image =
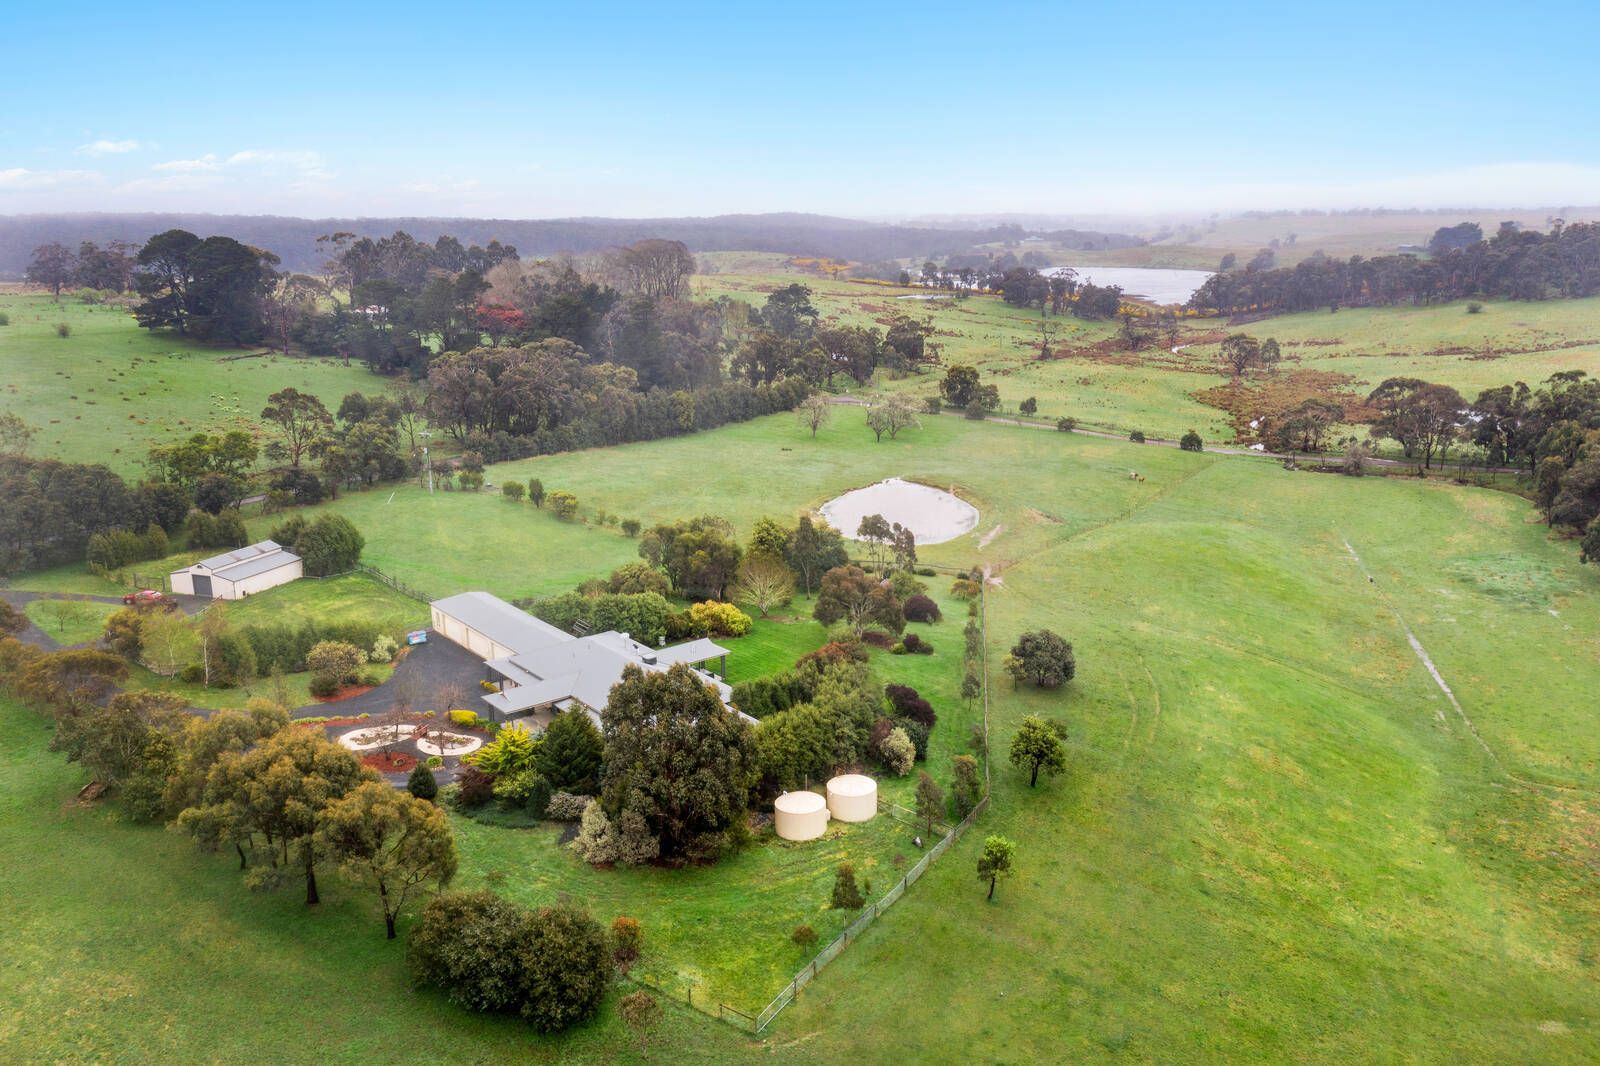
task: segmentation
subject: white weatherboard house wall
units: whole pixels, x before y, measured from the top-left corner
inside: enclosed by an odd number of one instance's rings
[[[715,675],[699,668],[699,664],[726,657],[728,650],[705,638],[658,649],[630,639],[629,634],[610,631],[577,638],[485,592],[474,590],[431,603],[433,631],[485,659],[487,679],[500,689],[484,696],[490,719],[499,723],[521,718],[541,727],[555,714],[579,706],[598,724],[610,692],[629,664],[648,672],[665,672],[678,662],[690,665],[707,685],[714,687],[725,706],[731,697],[731,688]],[[752,725],[756,720],[741,714]]]
[[[169,574],[172,592],[216,599],[235,600],[303,577],[303,563],[299,556],[270,540],[209,558]]]

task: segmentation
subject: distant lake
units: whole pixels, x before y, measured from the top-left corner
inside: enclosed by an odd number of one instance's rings
[[[1176,269],[1103,266],[1077,266],[1072,268],[1081,279],[1100,286],[1120,286],[1126,295],[1145,299],[1160,304],[1182,304],[1187,302],[1212,274],[1208,271]],[[1069,268],[1053,268],[1043,273],[1054,274]]]

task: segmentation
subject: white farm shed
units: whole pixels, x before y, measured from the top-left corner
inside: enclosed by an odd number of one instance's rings
[[[815,839],[822,836],[826,830],[829,817],[827,806],[822,796],[809,790],[781,794],[774,802],[774,825],[777,836],[790,841],[803,841]]]
[[[871,820],[877,812],[877,785],[873,778],[858,774],[847,774],[832,778],[826,785],[827,806],[832,817],[846,823],[865,822]]]
[[[172,592],[216,599],[235,600],[302,578],[303,564],[301,558],[270,539],[206,559],[168,575]]]

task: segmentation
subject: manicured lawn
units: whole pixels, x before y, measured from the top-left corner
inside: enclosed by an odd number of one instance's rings
[[[246,889],[229,857],[204,854],[178,834],[125,822],[112,805],[83,809],[71,801],[85,777],[61,756],[46,751],[50,730],[41,717],[0,697],[0,758],[6,786],[0,790],[0,852],[12,859],[0,866],[0,894],[7,902],[5,949],[0,961],[0,1058],[13,1062],[162,1062],[341,1063],[484,1062],[608,1063],[650,1061],[670,1046],[673,1060],[706,1063],[744,1060],[756,1046],[732,1029],[670,1005],[646,1053],[608,1007],[597,1021],[559,1038],[538,1037],[517,1019],[475,1015],[452,1007],[439,994],[413,989],[404,966],[404,941],[385,941],[381,914],[367,894],[332,877],[324,878],[322,905],[309,910],[294,891],[262,895]]]
[[[126,476],[138,476],[149,446],[195,433],[239,429],[260,436],[259,416],[268,395],[289,385],[316,394],[333,410],[349,391],[382,392],[386,382],[361,366],[323,358],[291,358],[261,354],[264,349],[210,349],[169,334],[154,334],[137,326],[130,314],[117,308],[83,305],[65,296],[59,305],[46,296],[0,294],[0,309],[10,316],[10,324],[0,328],[0,410],[15,412],[38,429],[31,453],[70,461],[104,463]],[[55,334],[58,322],[70,326],[69,338]]]
[[[230,621],[236,625],[267,624],[296,624],[304,620],[319,620],[329,623],[370,620],[398,639],[408,630],[429,625],[428,607],[363,574],[349,574],[324,579],[304,578],[228,604],[226,608]]]
[[[807,842],[783,842],[768,829],[749,847],[710,866],[676,869],[645,868],[600,870],[589,866],[558,845],[559,827],[508,829],[453,818],[463,859],[463,886],[491,886],[511,897],[531,903],[565,894],[582,901],[605,924],[624,914],[641,921],[647,946],[641,968],[683,995],[692,984],[697,1002],[724,1003],[754,1015],[781,989],[799,967],[858,915],[828,906],[837,864],[852,862],[868,900],[882,896],[920,856],[912,842],[916,828],[882,815],[865,824],[832,823],[823,839]],[[792,934],[800,924],[809,924],[819,936],[817,944],[807,949],[793,943]]]
[[[810,617],[815,597],[797,596],[790,606],[773,608],[769,617],[764,618],[750,611],[754,623],[751,632],[743,637],[731,640],[723,639],[721,643],[730,649],[727,680],[733,684],[790,669],[800,657],[820,647],[827,639],[827,627]]]
[[[103,634],[106,619],[120,608],[116,605],[77,600],[32,600],[24,608],[28,618],[59,643],[63,645],[73,645],[97,640]]]
[[[242,708],[253,698],[278,699],[280,695],[291,710],[319,702],[311,696],[309,689],[311,673],[302,672],[283,675],[283,693],[276,692],[272,678],[255,678],[246,684],[230,688],[208,688],[198,683],[186,683],[174,677],[166,677],[135,665],[130,674],[126,686],[132,689],[167,692],[182,697],[190,706],[215,709]],[[365,668],[381,681],[388,679],[394,668],[392,664],[370,664]],[[335,701],[322,704],[328,709],[316,713],[334,716],[340,714],[339,703]]]

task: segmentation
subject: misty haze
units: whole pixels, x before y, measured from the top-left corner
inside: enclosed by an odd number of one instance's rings
[[[1600,212],[1600,10],[1557,0],[1492,13],[1428,4],[673,7],[485,3],[448,6],[34,5],[7,13],[9,106],[0,118],[0,889],[0,1062],[209,1063],[1600,1063]]]

